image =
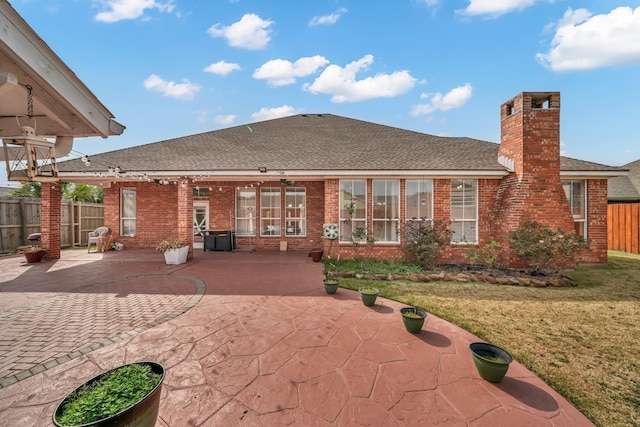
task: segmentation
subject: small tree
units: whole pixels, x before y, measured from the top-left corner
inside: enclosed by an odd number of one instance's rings
[[[555,232],[545,225],[535,222],[523,223],[520,228],[510,234],[510,241],[513,251],[530,265],[534,272],[555,273],[560,267],[570,264],[575,264],[577,254],[581,251],[590,250],[590,243],[581,236],[574,233],[567,233],[558,228]]]
[[[436,261],[446,247],[450,244],[453,233],[448,227],[448,225],[445,221],[437,220],[426,220],[428,221],[412,222],[407,224],[406,229],[406,251],[411,254],[422,264],[425,269],[430,270],[436,266]]]

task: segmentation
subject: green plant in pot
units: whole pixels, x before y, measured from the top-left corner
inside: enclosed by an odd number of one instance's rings
[[[359,288],[359,292],[361,296],[362,301],[365,306],[373,306],[380,291],[376,288],[369,287]]]
[[[424,324],[427,314],[425,311],[417,308],[409,307],[403,307],[400,311],[404,325],[407,331],[413,334],[417,334],[420,333]]]
[[[512,356],[505,350],[497,346],[491,344],[480,342],[470,343],[470,348],[476,369],[482,378],[493,383],[498,383],[502,381],[508,370],[510,364],[513,360]]]
[[[138,362],[121,366],[103,373],[89,380],[69,394],[60,402],[52,416],[54,425],[60,427],[83,426],[125,426],[148,427],[155,426],[159,407],[162,383],[165,373],[164,366],[154,362]]]
[[[329,294],[335,294],[338,288],[339,282],[339,280],[335,278],[325,278],[323,281],[326,293]]]

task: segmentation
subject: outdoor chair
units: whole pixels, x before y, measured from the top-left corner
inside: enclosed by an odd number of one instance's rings
[[[106,236],[110,233],[110,229],[107,227],[101,226],[103,227],[99,227],[93,231],[89,232],[88,237],[88,253],[90,253],[92,245],[95,245],[96,249],[96,252],[100,252],[104,251],[105,241]]]

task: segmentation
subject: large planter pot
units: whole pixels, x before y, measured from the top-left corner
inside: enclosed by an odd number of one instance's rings
[[[365,306],[373,306],[379,293],[378,289],[374,288],[360,288],[359,291],[362,301]]]
[[[164,255],[166,264],[171,265],[181,264],[186,262],[188,254],[189,246],[184,246],[177,249],[169,249],[164,252]]]
[[[409,307],[405,307],[400,310],[402,317],[403,322],[405,327],[407,331],[413,334],[417,334],[420,333],[424,324],[427,314],[425,311],[417,308]]]
[[[41,262],[42,259],[45,253],[45,251],[43,250],[40,250],[36,251],[24,252],[25,258],[28,264],[29,263],[36,263]]]
[[[154,388],[139,400],[130,406],[115,414],[90,423],[73,425],[73,427],[100,426],[103,427],[122,427],[126,426],[137,427],[151,427],[155,426],[159,408],[162,384],[165,374],[165,369],[161,364],[154,362],[148,362],[136,362],[136,364],[147,365],[151,367],[152,372],[161,376],[160,380]],[[89,380],[65,397],[57,407],[52,417],[54,425],[60,427],[72,427],[68,424],[62,424],[57,420],[62,414],[66,406],[74,397],[77,392],[83,387],[90,386],[116,370],[122,368],[122,366],[101,374]]]
[[[324,285],[326,293],[329,294],[335,294],[338,288],[339,280],[337,279],[328,278],[323,280]]]
[[[323,249],[312,249],[310,252],[311,257],[313,262],[320,262],[322,258],[323,254]]]
[[[470,348],[475,365],[481,377],[486,380],[493,383],[500,383],[508,371],[509,365],[513,360],[512,356],[505,350],[497,346],[487,343],[477,342],[470,344]]]

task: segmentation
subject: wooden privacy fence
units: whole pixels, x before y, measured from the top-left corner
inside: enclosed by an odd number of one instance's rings
[[[622,251],[636,254],[640,253],[640,203],[622,203],[620,204],[608,204],[608,249]]]
[[[13,197],[0,197],[0,254],[15,252],[17,247],[31,244],[27,239],[29,234],[40,232],[40,219],[41,203],[40,199]],[[103,225],[104,217],[104,205],[100,204],[83,202],[76,202],[69,200],[61,200],[61,247],[82,246],[88,244],[88,233]]]

